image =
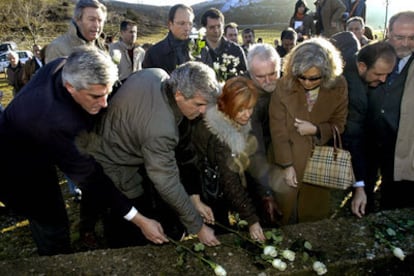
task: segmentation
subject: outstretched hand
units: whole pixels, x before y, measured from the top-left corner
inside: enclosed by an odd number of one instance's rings
[[[161,225],[158,221],[148,218],[138,213],[131,221],[140,228],[145,238],[156,244],[162,244],[169,241],[167,237],[164,233],[163,229]]]

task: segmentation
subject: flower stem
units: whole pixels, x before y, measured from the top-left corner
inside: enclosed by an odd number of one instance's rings
[[[182,248],[195,257],[198,258],[209,265],[211,268],[215,269],[216,266],[217,265],[204,257],[200,255],[195,253],[189,248],[188,247],[181,244],[173,239],[168,237],[169,241],[173,243],[173,244]]]
[[[255,245],[261,247],[259,248],[263,248],[263,245],[260,243],[247,237],[243,235],[238,231],[235,230],[220,223],[216,221],[215,224],[216,225],[230,232],[235,234],[241,238]]]

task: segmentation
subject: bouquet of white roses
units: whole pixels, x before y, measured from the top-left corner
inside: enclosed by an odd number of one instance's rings
[[[218,80],[221,82],[225,81],[230,78],[238,75],[242,72],[238,72],[237,67],[240,63],[240,58],[232,55],[229,55],[225,53],[223,53],[222,58],[222,62],[217,61],[213,63],[213,68],[216,73]]]

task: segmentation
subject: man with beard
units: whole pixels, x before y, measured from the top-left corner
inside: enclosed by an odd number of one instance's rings
[[[345,67],[344,76],[347,78],[349,103],[348,104],[348,114],[346,126],[343,136],[344,147],[350,151],[352,158],[353,167],[356,179],[354,195],[352,202],[352,211],[356,216],[361,217],[365,214],[365,209],[367,201],[364,189],[366,177],[367,163],[365,156],[366,141],[365,139],[368,102],[368,91],[369,87],[373,88],[385,82],[389,73],[391,73],[394,67],[396,58],[396,53],[392,46],[385,42],[377,42],[366,46],[359,50],[355,61]]]
[[[280,75],[281,67],[281,60],[274,47],[265,43],[263,44],[254,44],[250,49],[247,56],[248,64],[248,74],[257,88],[259,95],[258,100],[251,117],[252,129],[258,143],[258,149],[256,153],[251,159],[251,161],[247,176],[255,179],[262,187],[259,196],[262,203],[261,207],[264,215],[263,222],[265,224],[273,225],[277,222],[277,218],[280,214],[276,203],[273,198],[271,185],[268,183],[272,183],[271,177],[275,177],[276,166],[268,162],[267,157],[267,152],[271,143],[269,124],[269,104],[271,95],[274,91],[276,86],[276,82]]]

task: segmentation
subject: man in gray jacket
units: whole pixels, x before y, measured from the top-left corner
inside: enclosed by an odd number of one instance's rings
[[[219,244],[212,229],[203,224],[203,219],[192,204],[182,184],[185,181],[191,182],[198,181],[199,177],[195,167],[195,154],[190,143],[190,122],[206,111],[207,105],[214,104],[219,93],[219,87],[213,69],[199,62],[188,62],[174,69],[170,78],[164,70],[157,68],[144,69],[130,75],[114,96],[111,103],[97,131],[97,136],[89,140],[88,149],[102,165],[105,171],[115,184],[131,201],[138,210],[149,218],[159,221],[164,233],[177,239],[181,238],[184,230],[180,232],[172,228],[180,221],[190,234],[197,234],[200,241],[210,246]],[[118,247],[145,244],[153,233],[142,228],[142,233],[110,215],[107,231],[110,247]]]

